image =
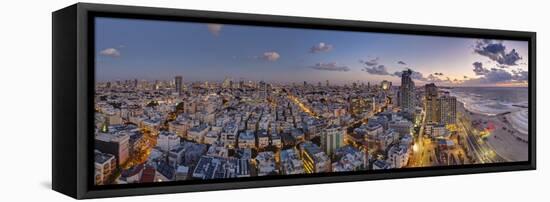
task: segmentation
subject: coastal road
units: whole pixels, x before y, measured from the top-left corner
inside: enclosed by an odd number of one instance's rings
[[[477,162],[475,163],[488,163],[501,162],[505,162],[505,159],[501,157],[482,139],[478,133],[467,124],[468,120],[464,117],[459,117],[459,134],[465,137],[467,144],[466,146],[471,150],[474,157]]]

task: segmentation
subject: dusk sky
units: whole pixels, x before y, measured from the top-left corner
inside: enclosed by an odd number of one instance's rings
[[[105,18],[96,18],[96,77],[98,81],[133,79],[158,80],[169,80],[178,75],[182,75],[185,82],[194,81],[220,81],[227,77],[231,77],[236,80],[263,80],[269,82],[316,82],[328,80],[332,83],[370,82],[375,83],[385,80],[393,81],[395,86],[401,84],[397,73],[409,68],[415,71],[414,77],[418,85],[431,82],[444,86],[494,86],[527,85],[528,55],[528,43],[524,41],[505,41],[425,36],[356,32],[287,28],[212,24],[145,20]]]

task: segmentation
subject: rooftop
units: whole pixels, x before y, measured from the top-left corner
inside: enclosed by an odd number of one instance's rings
[[[95,155],[95,162],[98,163],[102,164],[109,160],[114,158],[114,155],[106,153],[103,153],[98,150],[96,150],[94,151]]]

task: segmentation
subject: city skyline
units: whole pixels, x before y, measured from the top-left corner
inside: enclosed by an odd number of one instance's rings
[[[391,81],[397,86],[400,82],[400,72],[406,69],[413,70],[412,79],[419,85],[435,83],[439,86],[527,86],[528,74],[527,42],[517,41],[503,41],[442,37],[322,30],[195,23],[162,21],[96,18],[96,79],[100,82],[106,81],[136,79],[155,80],[173,80],[174,76],[183,76],[183,82],[204,81],[220,81],[228,77],[238,80],[260,80],[268,82],[316,82],[328,80],[334,84]]]
[[[96,76],[94,106],[94,185],[187,181],[323,173],[466,165],[528,161],[529,157],[529,118],[527,42],[321,30],[158,21],[96,18]],[[473,88],[462,88],[457,86],[477,86]],[[522,88],[503,88],[516,85]]]
[[[412,71],[408,70],[401,73],[402,86],[393,89],[391,82],[384,82],[379,86],[340,88],[336,90],[328,85],[292,85],[270,86],[263,82],[255,83],[233,83],[224,81],[222,85],[201,84],[188,88],[183,85],[181,76],[176,76],[173,83],[159,85],[128,80],[123,83],[104,83],[96,85],[94,163],[95,185],[197,180],[338,172],[353,172],[371,170],[495,163],[523,161],[528,158],[528,138],[527,109],[523,94],[526,89],[494,89],[478,88],[474,91],[459,89],[440,89],[433,83],[424,85],[425,91],[420,90],[422,85],[415,85]]]

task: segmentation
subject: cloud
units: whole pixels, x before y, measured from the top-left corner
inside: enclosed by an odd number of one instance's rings
[[[435,76],[432,74],[430,74],[430,76],[429,74],[427,78],[426,76],[426,80],[430,82],[435,82],[433,83],[437,82],[441,82],[444,80],[442,80],[436,76]]]
[[[486,74],[485,75],[485,79],[490,83],[495,83],[502,82],[511,81],[513,77],[512,74],[502,69],[492,68],[491,67],[491,71],[490,71]]]
[[[359,60],[360,63],[365,65],[365,67],[361,70],[370,74],[377,75],[391,75],[388,70],[386,66],[382,64],[379,64],[379,58],[377,57],[372,59],[366,60]]]
[[[387,69],[387,68],[385,65],[381,64],[379,64],[379,57],[367,60],[359,60],[360,63],[365,65],[365,67],[361,70],[370,74],[377,75],[391,75]]]
[[[472,78],[464,80],[464,84],[476,85],[483,84],[511,83],[518,82],[522,83],[528,81],[528,71],[523,70],[519,69],[517,70],[507,71],[501,68],[494,68],[488,69],[482,67],[481,63],[476,62],[474,65],[474,71],[476,74],[482,76],[477,78]],[[477,73],[476,71],[477,68]]]
[[[422,73],[418,72],[413,70],[411,76],[412,79],[415,79],[421,81],[428,81],[423,75]]]
[[[362,71],[364,71],[370,74],[377,75],[390,75],[390,74],[387,69],[385,65],[373,65],[375,66],[368,67],[368,66],[363,68]]]
[[[415,80],[424,81],[429,81],[429,79],[423,76],[423,74],[419,72],[413,70],[409,68],[407,69],[412,71],[410,72],[412,72],[410,77]],[[404,71],[397,71],[393,73],[393,76],[401,77],[403,72]],[[432,76],[433,78],[433,75]]]
[[[519,69],[520,70],[512,70],[512,76],[513,80],[518,81],[528,81],[529,76],[528,71],[523,70]]]
[[[440,77],[433,75],[435,74],[429,74],[425,79],[426,82],[437,83],[442,84],[440,83],[451,84],[459,84],[463,82],[463,81],[457,78],[452,79],[449,77],[445,77],[445,79],[441,79]]]
[[[482,63],[480,62],[475,62],[471,64],[475,67],[474,68],[473,70],[475,74],[479,76],[480,75],[484,75],[488,73],[489,71],[488,69],[484,68]]]
[[[108,49],[101,50],[99,53],[100,55],[112,57],[119,57],[121,55],[120,51],[114,48],[106,48]]]
[[[379,57],[373,59],[367,60],[358,61],[366,66],[361,70],[370,74],[377,75],[386,75],[400,77],[402,76],[403,71],[395,71],[394,73],[390,73],[385,65],[379,63]],[[410,68],[406,68],[405,70],[411,70],[411,79],[426,82],[451,82],[451,79],[447,77],[445,80],[438,78],[445,74],[438,72],[430,74],[426,77],[420,72],[414,70]],[[401,65],[407,65],[407,63],[402,61],[396,62]]]
[[[478,78],[473,78],[465,80],[464,84],[493,84],[503,82],[507,82],[513,80],[513,75],[509,72],[503,69],[493,68],[490,69],[483,67],[483,63],[479,62],[476,62],[472,63],[473,67],[474,67],[473,72],[478,76],[482,76]]]
[[[508,82],[512,80],[512,74],[502,69],[492,68],[486,72],[482,77],[469,79],[470,80],[465,80],[466,85],[467,84],[492,84],[504,82]]]
[[[489,40],[477,40],[474,48],[474,52],[480,55],[485,56],[494,61],[501,67],[513,66],[518,65],[518,61],[522,59],[515,49],[508,51],[507,50],[506,46],[503,45],[501,41]]]
[[[264,52],[262,56],[260,56],[261,59],[265,59],[264,60],[273,62],[278,60],[280,58],[280,54],[276,52],[272,51],[268,52]]]
[[[219,24],[207,24],[208,30],[209,32],[215,36],[219,36],[220,33],[222,29],[223,25]]]
[[[321,43],[317,44],[310,48],[310,53],[314,53],[325,52],[331,51],[333,48],[334,47],[330,44],[325,43],[323,42],[319,42]]]
[[[359,62],[367,66],[367,67],[371,67],[376,66],[379,64],[379,58],[377,57],[372,59],[366,60],[359,60]]]
[[[330,62],[328,63],[316,63],[315,65],[311,66],[312,69],[328,71],[336,71],[345,72],[350,71],[350,68],[346,66],[339,65],[335,62]]]
[[[379,59],[378,57],[373,59],[367,60],[360,60],[359,62],[365,65],[365,67],[361,70],[370,74],[377,75],[387,75],[392,76],[401,77],[402,73],[402,71],[397,71],[393,73],[393,74],[389,72],[386,66],[382,64],[379,64]],[[428,82],[429,81],[436,81],[436,78],[432,73],[430,78],[425,77],[422,73],[415,71],[409,68],[406,68],[411,70],[412,71],[411,76],[412,79],[422,81]],[[406,63],[402,61],[398,61],[398,64],[402,64],[400,63],[406,64]],[[441,75],[443,75],[442,72]]]

